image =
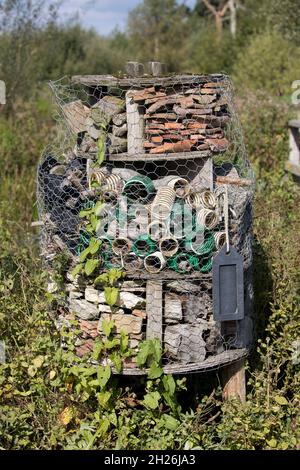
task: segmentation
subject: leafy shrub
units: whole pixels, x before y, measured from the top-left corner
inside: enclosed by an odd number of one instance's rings
[[[274,96],[281,96],[287,94],[291,94],[291,85],[294,80],[298,80],[300,76],[300,48],[282,37],[279,33],[272,31],[267,31],[251,38],[249,44],[239,52],[233,71],[234,76],[241,89],[248,89],[256,92],[262,90]]]

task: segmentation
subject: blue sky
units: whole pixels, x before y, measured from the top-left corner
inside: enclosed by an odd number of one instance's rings
[[[93,28],[101,34],[106,35],[110,33],[117,26],[121,29],[123,29],[126,23],[127,15],[130,10],[139,4],[142,0],[74,0],[72,1],[64,0],[60,9],[60,15],[62,20],[67,20],[68,18],[77,16],[83,25],[88,28]],[[182,0],[177,3],[184,3],[189,6],[193,6],[196,0]]]

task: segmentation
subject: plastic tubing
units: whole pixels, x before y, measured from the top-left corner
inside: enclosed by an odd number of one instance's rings
[[[199,270],[199,261],[197,257],[198,256],[187,254],[189,253],[183,253],[181,252],[176,254],[176,255],[169,259],[168,264],[169,267],[174,270],[178,273],[182,274],[191,272],[194,270]]]
[[[214,235],[215,245],[218,250],[222,248],[226,243],[226,233],[223,231],[218,231],[220,232],[215,232]]]
[[[208,229],[212,229],[218,225],[219,221],[219,217],[216,211],[214,211],[210,209],[203,208],[198,211],[197,216],[197,221],[200,226]]]
[[[151,222],[148,226],[147,230],[150,238],[155,241],[158,241],[166,236],[168,231],[165,223],[159,220],[158,220]]]
[[[185,199],[186,204],[190,207],[194,209],[197,209],[203,206],[199,192],[191,192],[190,195],[189,193]]]
[[[203,207],[209,209],[215,209],[217,204],[217,200],[215,196],[212,192],[208,190],[205,190],[200,193],[200,197]]]
[[[144,260],[144,265],[146,270],[150,273],[155,274],[159,272],[165,267],[166,263],[166,261],[161,252],[157,251],[147,256]]]
[[[122,194],[127,197],[131,201],[137,203],[147,203],[151,197],[155,193],[155,189],[152,181],[149,177],[141,175],[137,175],[132,177],[125,183]]]
[[[119,175],[112,174],[108,176],[107,175],[104,181],[103,188],[104,189],[109,191],[112,190],[119,192],[122,191],[123,187],[124,187],[124,183],[122,179]]]
[[[131,246],[132,245],[130,240],[126,238],[120,237],[116,238],[112,241],[112,249],[115,254],[120,255],[124,255],[130,252]]]
[[[90,180],[90,184],[94,182],[97,182],[100,186],[102,182],[105,181],[108,175],[104,172],[101,170],[94,170],[91,174],[89,180]]]
[[[159,188],[151,206],[151,220],[156,219],[160,220],[164,220],[169,217],[175,200],[176,194],[174,189],[168,186]]]
[[[175,192],[176,193],[176,197],[183,199],[187,196],[190,191],[190,186],[189,182],[185,179],[180,177],[174,177],[168,182],[168,186],[172,188]]]
[[[123,258],[123,265],[125,270],[128,271],[133,271],[141,269],[143,265],[143,262],[141,258],[137,256],[137,254],[133,252],[132,252],[125,254],[125,256]]]
[[[146,256],[155,252],[156,250],[156,245],[151,239],[148,235],[145,234],[140,236],[134,241],[133,246],[133,251],[137,256],[142,257]]]
[[[203,237],[199,237],[199,239],[197,242],[197,237],[196,235],[196,240],[186,240],[185,245],[186,250],[191,250],[197,255],[201,256],[209,254],[212,252],[215,246],[215,240],[213,234],[209,233],[205,233]]]
[[[163,256],[168,258],[174,256],[177,252],[179,248],[179,243],[177,239],[173,237],[164,237],[164,238],[160,240],[159,245],[160,252],[164,255]]]

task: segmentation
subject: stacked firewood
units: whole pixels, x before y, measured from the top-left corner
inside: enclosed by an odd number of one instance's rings
[[[227,98],[220,83],[216,82],[208,82],[200,85],[175,88],[153,87],[131,92],[132,100],[144,108],[145,130],[145,138],[144,145],[145,151],[154,154],[159,154],[171,152],[202,151],[206,150],[215,153],[224,152],[228,147],[229,143],[224,134],[224,128],[230,119]]]

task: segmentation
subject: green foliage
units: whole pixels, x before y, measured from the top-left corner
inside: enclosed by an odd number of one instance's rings
[[[279,96],[292,93],[291,85],[293,81],[298,79],[300,72],[300,66],[298,66],[300,59],[300,49],[277,33],[273,31],[267,31],[256,36],[251,39],[249,45],[239,53],[234,68],[234,77],[239,86],[253,91],[262,90],[274,96]]]

